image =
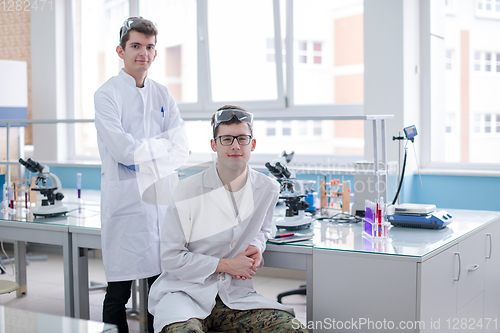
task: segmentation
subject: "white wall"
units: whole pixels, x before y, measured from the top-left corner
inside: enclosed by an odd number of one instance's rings
[[[47,7],[42,10],[31,12],[32,92],[33,119],[66,119],[67,103],[66,99],[68,86],[66,84],[66,59],[67,53],[65,33],[68,31],[64,13],[66,9],[67,2],[62,0],[53,0],[52,11]],[[66,125],[54,125],[33,125],[34,160],[51,161],[65,160],[67,153],[66,140],[57,140],[58,134],[65,130]]]
[[[27,108],[28,102],[27,62],[23,61],[4,60],[0,60],[0,72],[2,76],[0,80],[0,107],[22,107]]]
[[[418,132],[422,132],[420,128],[420,42],[419,29],[420,25],[419,6],[419,0],[378,0],[364,2],[364,41],[365,85],[364,108],[366,115],[381,114],[393,114],[395,118],[387,121],[386,136],[388,161],[397,161],[399,153],[399,142],[391,140],[393,136],[403,132],[403,128],[415,124]],[[365,160],[373,160],[372,126],[367,124],[365,128]],[[410,142],[409,147],[406,174],[410,175],[416,168],[415,156]],[[419,140],[422,136],[417,136],[415,145],[418,157]],[[410,177],[407,178],[406,186]]]

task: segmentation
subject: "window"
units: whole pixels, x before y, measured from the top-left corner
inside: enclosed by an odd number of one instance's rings
[[[479,113],[474,115],[474,134],[480,134],[488,136],[496,136],[497,133],[500,133],[500,114]]]
[[[267,130],[266,135],[269,136],[276,136],[276,121],[268,121],[266,122],[267,126]]]
[[[491,62],[492,61],[491,52],[485,52],[484,55],[485,62],[484,69],[485,72],[491,72],[492,69]]]
[[[322,63],[322,43],[320,42],[313,42],[314,60],[314,64],[316,64],[318,65]]]
[[[321,136],[322,134],[322,122],[320,121],[314,121],[314,135],[317,136]]]
[[[276,69],[272,67],[266,66],[266,61],[263,56],[267,51],[262,42],[267,39],[269,35],[274,35],[273,2],[265,0],[244,1],[224,0],[207,1],[207,11],[209,51],[212,96],[213,102],[237,101],[278,100]],[[254,19],[258,17],[258,25]]]
[[[208,154],[212,151],[204,139],[211,136],[211,129],[207,120],[217,108],[225,104],[240,105],[255,114],[257,135],[259,142],[258,153],[277,154],[269,148],[295,150],[297,154],[345,154],[357,159],[364,152],[363,121],[354,122],[347,126],[345,122],[329,120],[332,116],[363,115],[363,0],[345,0],[341,2],[325,0],[311,1],[259,0],[172,0],[159,2],[154,0],[97,0],[76,2],[74,10],[75,51],[75,118],[93,118],[93,93],[109,78],[116,75],[123,66],[115,51],[119,27],[127,17],[139,15],[157,22],[159,33],[156,47],[158,54],[148,73],[149,77],[166,86],[174,96],[187,126],[190,148],[193,154]],[[87,134],[75,133],[79,155],[98,156],[95,130],[93,124],[89,124]],[[318,140],[331,140],[331,149]],[[275,40],[281,40],[281,49],[275,47]],[[259,120],[268,118],[281,120]]]
[[[102,1],[93,2],[87,1],[81,1],[75,2],[74,13],[75,21],[81,24],[74,24],[74,55],[74,76],[75,96],[74,117],[78,119],[94,119],[94,102],[93,97],[96,90],[111,77],[116,75],[123,66],[123,62],[117,55],[115,49],[119,43],[118,32],[124,20],[128,17],[129,6],[127,1],[120,0]],[[71,137],[69,141],[74,141],[74,152],[69,155],[87,159],[98,159],[97,136],[94,123],[72,125],[75,131],[69,131]]]
[[[275,62],[275,49],[274,38],[267,38],[266,41],[266,47],[267,51],[266,58],[267,62]],[[287,62],[286,61],[286,52],[285,41],[283,38],[282,43],[282,47],[283,63]]]
[[[449,49],[447,50],[446,51],[446,70],[451,70],[453,69],[454,51]]]
[[[478,72],[480,72],[482,69],[482,52],[477,51],[475,52],[474,53],[474,70]]]
[[[454,127],[455,113],[447,113],[446,116],[445,132],[447,133],[451,133],[455,130],[453,130]]]
[[[493,1],[496,1],[494,0],[477,0],[477,8],[478,10],[491,11],[493,10]]]
[[[257,141],[257,146],[254,154],[263,154],[271,156],[270,158],[277,156],[283,151],[289,152],[294,151],[297,159],[304,155],[323,156],[328,156],[332,154],[346,156],[361,156],[364,151],[363,128],[363,121],[341,121],[323,120],[315,121],[311,120],[303,121],[291,120],[293,121],[255,121],[254,130],[254,136]],[[306,160],[309,162],[315,162],[308,159]]]
[[[297,44],[297,63],[301,64],[316,65],[322,65],[322,42],[299,41]]]
[[[456,15],[457,11],[456,0],[445,0],[445,6],[446,14],[449,15]]]
[[[476,133],[477,134],[482,132],[483,124],[482,118],[483,118],[481,114],[475,114],[474,117],[474,133]]]
[[[462,0],[458,3],[456,15],[446,15],[444,10],[439,8],[440,3],[431,1],[430,44],[430,140],[433,144],[429,148],[430,153],[428,157],[430,165],[454,167],[465,168],[479,167],[490,168],[492,163],[500,164],[500,154],[490,154],[491,147],[500,146],[500,138],[497,134],[497,126],[496,117],[500,100],[495,91],[500,91],[500,76],[497,71],[500,50],[491,48],[493,40],[500,40],[500,20],[488,20],[466,9],[473,6],[484,11],[492,11],[496,2],[488,1]],[[446,56],[443,62],[443,52]],[[442,110],[453,110],[447,112]]]
[[[299,123],[298,121],[299,129],[299,135],[302,136],[306,136],[308,133],[308,122],[306,121],[300,121]]]
[[[492,118],[490,114],[486,114],[485,116],[484,114],[485,119],[484,132],[487,133],[491,133],[491,120]]]
[[[290,136],[292,132],[291,127],[291,121],[282,121],[282,135],[285,136]]]
[[[306,60],[308,59],[307,54],[307,49],[308,43],[305,41],[299,41],[297,44],[297,55],[298,63],[301,64],[307,64],[308,61]]]
[[[363,29],[363,1],[320,1],[294,0],[293,17],[293,28],[295,44],[295,57],[296,65],[293,70],[294,84],[294,103],[298,105],[315,105],[339,103],[363,103],[364,90]]]
[[[476,15],[477,17],[488,18],[500,19],[500,0],[476,0]]]
[[[139,10],[140,15],[155,22],[159,32],[156,45],[157,57],[148,71],[148,76],[154,80],[166,86],[171,92],[178,104],[189,103],[196,103],[198,99],[198,78],[197,55],[196,6],[196,0],[174,1],[141,0]]]
[[[500,73],[500,52],[482,51],[474,51],[474,72],[493,73],[497,74]]]

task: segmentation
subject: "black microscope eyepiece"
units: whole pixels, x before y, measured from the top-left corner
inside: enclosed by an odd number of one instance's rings
[[[29,171],[34,172],[43,172],[44,166],[43,166],[39,163],[29,158],[25,161],[21,158],[19,158],[19,163],[26,167]]]

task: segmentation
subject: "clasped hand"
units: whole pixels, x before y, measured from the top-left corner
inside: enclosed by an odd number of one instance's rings
[[[233,272],[227,272],[233,275],[233,278],[241,279],[243,280],[250,279],[254,276],[262,261],[262,256],[261,251],[257,246],[249,245],[245,251],[232,258],[232,265],[231,265],[234,270]]]

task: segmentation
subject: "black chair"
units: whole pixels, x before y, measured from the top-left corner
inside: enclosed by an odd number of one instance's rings
[[[277,302],[282,303],[282,298],[286,296],[293,295],[306,295],[306,285],[300,285],[298,289],[291,290],[278,294],[277,298]]]

